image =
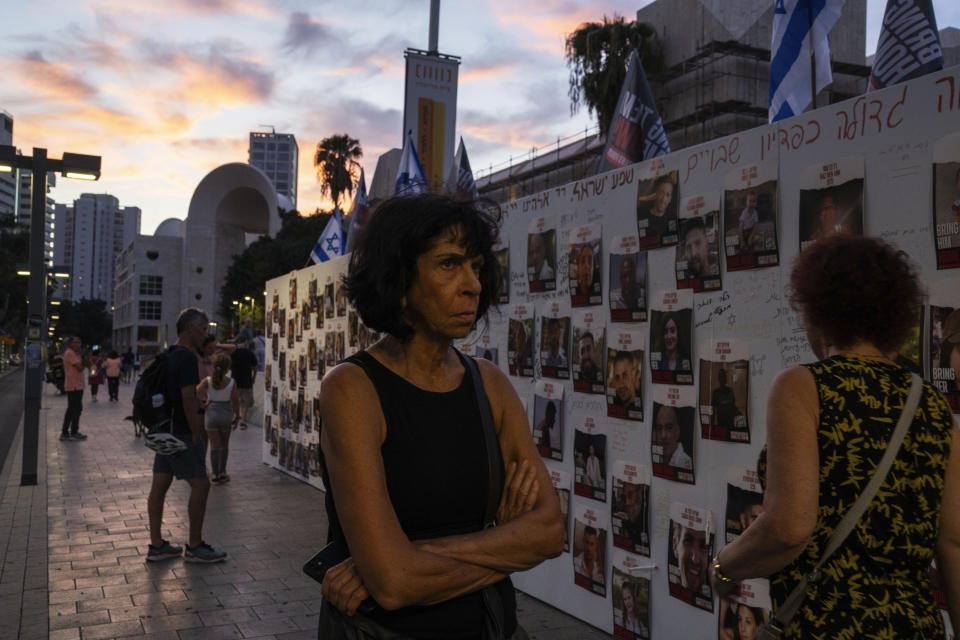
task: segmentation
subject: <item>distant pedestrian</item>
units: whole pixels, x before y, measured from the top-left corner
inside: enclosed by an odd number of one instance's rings
[[[224,352],[216,356],[211,375],[201,380],[198,386],[198,395],[202,394],[206,398],[203,404],[205,428],[210,441],[210,454],[212,473],[212,482],[216,484],[229,481],[229,476],[226,472],[226,467],[231,429],[236,429],[240,416],[240,400],[236,384],[229,374],[231,367],[231,357]]]
[[[105,383],[105,374],[103,366],[104,362],[104,358],[100,354],[96,346],[88,359],[90,370],[88,378],[88,384],[90,385],[91,397],[92,402],[98,402],[97,396],[99,387]]]
[[[265,357],[266,341],[261,329],[257,328],[255,331],[255,337],[253,341],[253,347],[258,363],[258,371],[263,372],[265,364]]]
[[[257,359],[250,347],[250,343],[239,343],[238,347],[231,355],[231,376],[236,381],[240,399],[240,429],[247,429],[247,419],[249,408],[253,406],[253,383],[255,379],[258,367]]]
[[[120,378],[122,370],[122,359],[114,349],[109,354],[103,365],[107,381],[110,401],[118,401],[118,397]]]
[[[253,323],[251,318],[247,318],[244,323],[244,325],[238,334],[234,342],[239,345],[245,345],[248,343],[252,342],[255,336],[253,328]]]
[[[139,371],[141,367],[141,361],[139,355],[139,353],[135,352],[133,362],[133,378],[134,384],[139,376]]]
[[[203,312],[193,307],[181,312],[177,320],[178,340],[168,355],[168,397],[173,407],[171,434],[188,444],[187,449],[175,455],[154,454],[152,483],[148,500],[148,513],[150,533],[147,561],[156,561],[180,556],[182,552],[186,562],[210,563],[223,561],[226,557],[225,552],[215,550],[203,541],[202,528],[210,485],[206,472],[206,433],[200,417],[196,391],[198,380],[197,355],[207,333],[208,319]],[[189,539],[185,550],[162,538],[162,520],[165,497],[174,477],[187,481],[190,487],[190,495],[188,503]]]
[[[79,337],[73,337],[69,342],[69,347],[63,356],[64,376],[64,386],[67,396],[68,404],[64,416],[60,440],[64,441],[73,440],[85,440],[87,436],[79,432],[79,420],[82,410],[82,395],[85,384],[84,375],[85,366],[81,352],[82,344]]]
[[[133,371],[135,356],[131,345],[122,357],[122,380],[125,384],[130,382]]]

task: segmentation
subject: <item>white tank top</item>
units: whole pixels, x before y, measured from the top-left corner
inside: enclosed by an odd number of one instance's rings
[[[213,376],[207,377],[208,385],[207,391],[209,400],[212,402],[229,402],[231,399],[231,394],[234,383],[233,379],[228,377],[229,382],[223,389],[214,389],[212,377]]]

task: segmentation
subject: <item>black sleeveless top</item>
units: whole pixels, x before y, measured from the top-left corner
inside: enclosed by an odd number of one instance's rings
[[[423,390],[391,371],[366,352],[361,352],[345,360],[365,368],[377,392],[386,422],[387,434],[381,449],[388,493],[402,529],[412,541],[482,531],[487,494],[487,464],[482,422],[469,368],[465,368],[463,380],[456,390],[448,392],[432,392]],[[417,638],[478,638],[482,632],[485,613],[481,595],[478,591],[436,605],[407,607],[394,611],[379,611],[371,617],[392,630]],[[346,544],[337,514],[327,467],[321,450],[320,454],[326,493],[326,507],[329,523],[328,541],[336,540]],[[505,610],[504,630],[509,638],[516,626],[516,602],[511,580],[506,578],[496,584]]]

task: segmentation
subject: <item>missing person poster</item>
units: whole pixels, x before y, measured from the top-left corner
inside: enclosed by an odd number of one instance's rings
[[[564,386],[557,382],[545,380],[538,380],[535,388],[534,403],[533,426],[532,434],[541,456],[550,459],[563,461],[563,398]]]
[[[637,225],[640,249],[645,250],[674,245],[678,243],[677,212],[678,193],[677,188],[679,171],[671,171],[657,174],[663,169],[662,161],[651,162],[652,177],[638,180],[638,188],[636,206]]]
[[[653,408],[651,434],[651,450],[654,476],[689,484],[695,484],[694,447],[695,393],[692,387],[658,386],[654,387]]]
[[[530,305],[519,304],[511,307],[508,319],[508,366],[510,375],[525,377],[530,377],[534,376],[533,357],[534,333],[534,308]]]
[[[650,528],[649,524],[651,472],[649,466],[630,461],[617,460],[613,465],[612,500],[612,520],[613,546],[648,557],[650,556]]]
[[[802,186],[799,196],[799,233],[801,250],[810,244],[833,236],[846,234],[859,235],[863,234],[863,199],[864,165],[863,156],[851,156],[810,166],[802,174]]]
[[[756,470],[744,467],[730,467],[728,471],[727,498],[725,517],[725,542],[730,543],[739,537],[759,516],[763,511],[763,490]]]
[[[953,269],[960,268],[960,135],[953,135],[942,139],[934,145],[932,153],[933,157],[933,218],[937,269]]]
[[[599,313],[595,311],[578,311],[573,314],[573,362],[572,366],[574,391],[583,393],[600,394],[605,393],[604,377],[605,329],[601,322]]]
[[[527,263],[528,289],[530,293],[556,290],[557,239],[556,221],[552,218],[540,217],[532,219],[528,227],[527,246]]]
[[[929,336],[930,354],[929,379],[946,398],[954,414],[960,414],[960,285],[956,283],[946,283],[955,286],[952,296],[937,296],[935,291],[931,291],[929,314]]]
[[[568,310],[562,309],[559,302],[552,302],[541,316],[540,345],[540,361],[541,375],[545,377],[566,380],[570,378],[570,364],[569,351],[571,318]]]
[[[721,288],[720,261],[720,193],[709,192],[705,194],[686,197],[681,201],[679,209],[679,241],[676,251],[675,265],[677,289],[692,289],[696,292],[717,290]]]
[[[602,527],[603,523],[609,522],[609,516],[592,505],[575,503],[573,512],[574,518],[573,565],[575,584],[601,597],[606,597],[606,582],[605,578],[607,530]]]
[[[576,495],[586,497],[603,502],[607,500],[606,485],[606,479],[607,459],[606,454],[607,436],[599,431],[598,426],[592,416],[587,416],[580,428],[574,430],[574,491]]]
[[[718,640],[757,638],[760,631],[771,617],[772,605],[769,593],[769,581],[765,579],[742,580],[738,595],[720,599],[719,605],[718,634]]]
[[[713,594],[710,582],[708,569],[713,547],[713,515],[710,510],[687,505],[679,502],[672,502],[670,509],[670,517],[668,547],[668,578],[670,595],[696,607],[711,612],[713,611]]]
[[[573,228],[570,233],[569,252],[569,287],[572,307],[584,307],[600,305],[602,301],[601,262],[601,246],[602,230],[600,224],[593,224]]]
[[[333,318],[335,314],[334,297],[334,284],[332,281],[332,276],[327,277],[328,282],[325,284],[324,291],[324,312],[327,319]]]
[[[499,274],[498,296],[497,297],[498,304],[508,304],[510,297],[510,283],[511,279],[510,266],[510,252],[509,239],[505,234],[501,234],[493,248],[493,254],[498,264]]]
[[[638,330],[628,330],[612,329],[608,335],[606,396],[608,416],[641,422],[644,416],[642,390],[642,365],[644,356],[645,342],[644,334]]]
[[[639,250],[639,243],[637,235],[613,236],[609,259],[609,272],[610,288],[608,296],[611,322],[642,322],[647,320],[647,299],[646,292],[647,270],[647,252]]]
[[[693,373],[691,351],[693,336],[693,290],[665,291],[651,302],[650,323],[650,357],[652,381],[659,384],[693,384]]]
[[[699,412],[702,438],[732,442],[750,443],[750,434],[747,407],[748,398],[749,360],[748,344],[741,340],[711,340],[702,342],[700,347],[699,376],[700,387],[699,398]]]
[[[611,590],[612,588],[614,636],[615,640],[648,640],[650,636],[650,569],[642,564],[634,555],[615,548],[613,552]]]
[[[560,470],[548,469],[551,478],[551,482],[558,499],[563,520],[564,532],[564,552],[569,552],[570,548],[570,511],[571,491],[570,478],[569,473]]]
[[[777,180],[779,168],[777,158],[759,164],[743,167],[727,174],[725,181],[723,222],[724,236],[723,242],[726,259],[727,272],[779,265],[777,233]]]

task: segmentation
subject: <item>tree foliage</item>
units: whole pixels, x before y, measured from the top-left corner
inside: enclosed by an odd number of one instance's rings
[[[235,256],[220,292],[219,313],[221,318],[234,317],[237,312],[232,300],[242,301],[246,295],[256,301],[254,325],[263,327],[263,293],[267,281],[297,269],[302,269],[308,262],[311,250],[331,217],[331,213],[319,213],[309,216],[301,216],[297,211],[281,212],[282,227],[275,237],[263,236],[251,244],[241,253]],[[221,333],[226,334],[229,328],[224,326]],[[243,316],[249,316],[245,309]]]
[[[111,342],[112,326],[112,318],[106,307],[106,302],[98,299],[83,299],[77,302],[65,300],[57,307],[48,307],[48,313],[59,312],[60,317],[54,327],[54,338],[58,339],[69,336],[79,336],[84,346],[97,345],[105,346]]]
[[[346,134],[337,134],[323,139],[317,146],[314,162],[321,188],[321,192],[324,196],[329,194],[335,205],[339,208],[341,195],[345,193],[352,195],[354,187],[353,175],[359,171],[360,167],[359,160],[362,156],[362,150],[358,140],[352,138]]]
[[[571,101],[571,114],[576,114],[582,106],[586,106],[589,114],[595,113],[602,133],[608,132],[624,80],[631,51],[637,48],[646,74],[658,73],[663,67],[663,56],[659,39],[653,26],[646,23],[628,22],[621,16],[614,15],[613,20],[604,16],[602,23],[583,23],[573,32],[567,36],[565,43],[565,57],[570,71],[568,95]]]

